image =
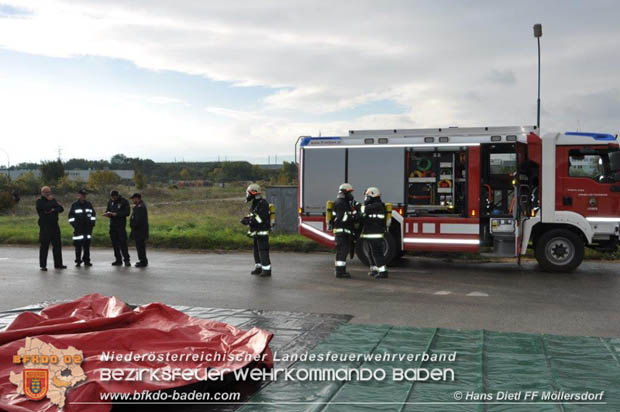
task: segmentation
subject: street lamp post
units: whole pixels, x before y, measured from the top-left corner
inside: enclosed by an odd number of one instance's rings
[[[537,40],[538,48],[538,87],[537,110],[537,129],[540,130],[540,111],[541,101],[540,97],[541,81],[541,66],[540,41],[540,37],[542,37],[542,24],[536,24],[533,26],[534,36]]]

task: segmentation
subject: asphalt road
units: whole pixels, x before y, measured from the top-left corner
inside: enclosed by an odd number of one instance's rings
[[[158,301],[170,304],[210,307],[241,308],[301,312],[351,314],[356,323],[382,323],[423,327],[438,327],[593,336],[620,336],[620,262],[586,262],[576,272],[569,274],[550,274],[539,271],[535,262],[528,262],[519,267],[516,263],[467,263],[409,257],[391,270],[389,280],[375,280],[366,276],[367,269],[358,263],[349,266],[354,279],[336,279],[333,275],[333,256],[328,254],[272,253],[273,278],[252,277],[253,259],[250,253],[195,253],[172,251],[149,251],[150,266],[145,269],[111,267],[112,255],[110,250],[96,248],[93,252],[94,267],[39,272],[36,249],[31,247],[0,247],[0,311],[45,301],[69,299],[96,292],[107,295],[114,295],[128,302],[138,304]],[[66,263],[71,264],[73,252],[67,247],[64,252]]]

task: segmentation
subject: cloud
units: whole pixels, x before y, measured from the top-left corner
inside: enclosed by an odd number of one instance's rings
[[[495,83],[507,85],[514,85],[517,81],[515,73],[510,69],[501,70],[493,69],[487,73],[487,78],[490,82]]]
[[[310,0],[283,2],[278,0],[209,2],[199,0],[132,2],[113,0],[2,0],[8,7],[30,11],[28,16],[0,20],[0,48],[67,59],[76,56],[101,56],[130,61],[140,67],[155,71],[173,71],[230,83],[231,87],[264,87],[272,92],[261,100],[247,103],[253,110],[211,105],[198,114],[172,114],[180,105],[191,111],[183,99],[156,94],[135,93],[168,110],[145,109],[140,102],[127,103],[140,121],[118,112],[106,112],[115,123],[126,122],[131,134],[145,145],[156,135],[164,139],[187,133],[188,144],[196,140],[219,151],[232,150],[241,154],[240,141],[249,154],[289,149],[290,141],[300,134],[341,134],[350,129],[532,124],[535,120],[536,100],[536,44],[530,28],[538,20],[545,26],[542,42],[544,125],[561,127],[573,121],[576,110],[592,118],[592,129],[617,127],[618,114],[613,98],[606,95],[611,85],[620,85],[619,56],[614,52],[620,29],[616,21],[620,5],[613,1],[602,1],[594,8],[577,1],[467,2],[399,1],[342,0],[337,2]],[[405,107],[405,114],[360,116],[355,110],[367,103],[389,101]],[[332,121],[328,115],[350,111],[345,120]],[[176,132],[172,125],[182,122],[192,125]],[[118,136],[127,136],[127,130],[109,129]],[[168,115],[170,126],[159,124]],[[213,131],[208,138],[201,130]],[[585,98],[599,103],[590,106]],[[65,127],[58,122],[58,134]],[[179,145],[167,149],[183,150]]]

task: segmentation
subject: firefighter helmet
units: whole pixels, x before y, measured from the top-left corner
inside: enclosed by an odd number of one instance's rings
[[[380,190],[378,188],[374,187],[369,187],[365,192],[365,196],[371,197],[372,198],[376,198],[381,196]]]
[[[344,183],[339,186],[339,192],[352,192],[353,190],[353,188],[351,184],[347,183]]]
[[[246,192],[246,201],[249,202],[260,198],[261,189],[259,185],[254,183],[252,183],[247,187]]]
[[[254,194],[261,193],[261,189],[259,185],[255,183],[252,183],[247,187],[246,192]]]

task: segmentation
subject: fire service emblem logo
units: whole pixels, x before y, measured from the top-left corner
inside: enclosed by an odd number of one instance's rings
[[[48,391],[49,375],[49,371],[46,369],[24,369],[23,372],[24,392],[25,396],[31,400],[37,401],[45,398]]]

